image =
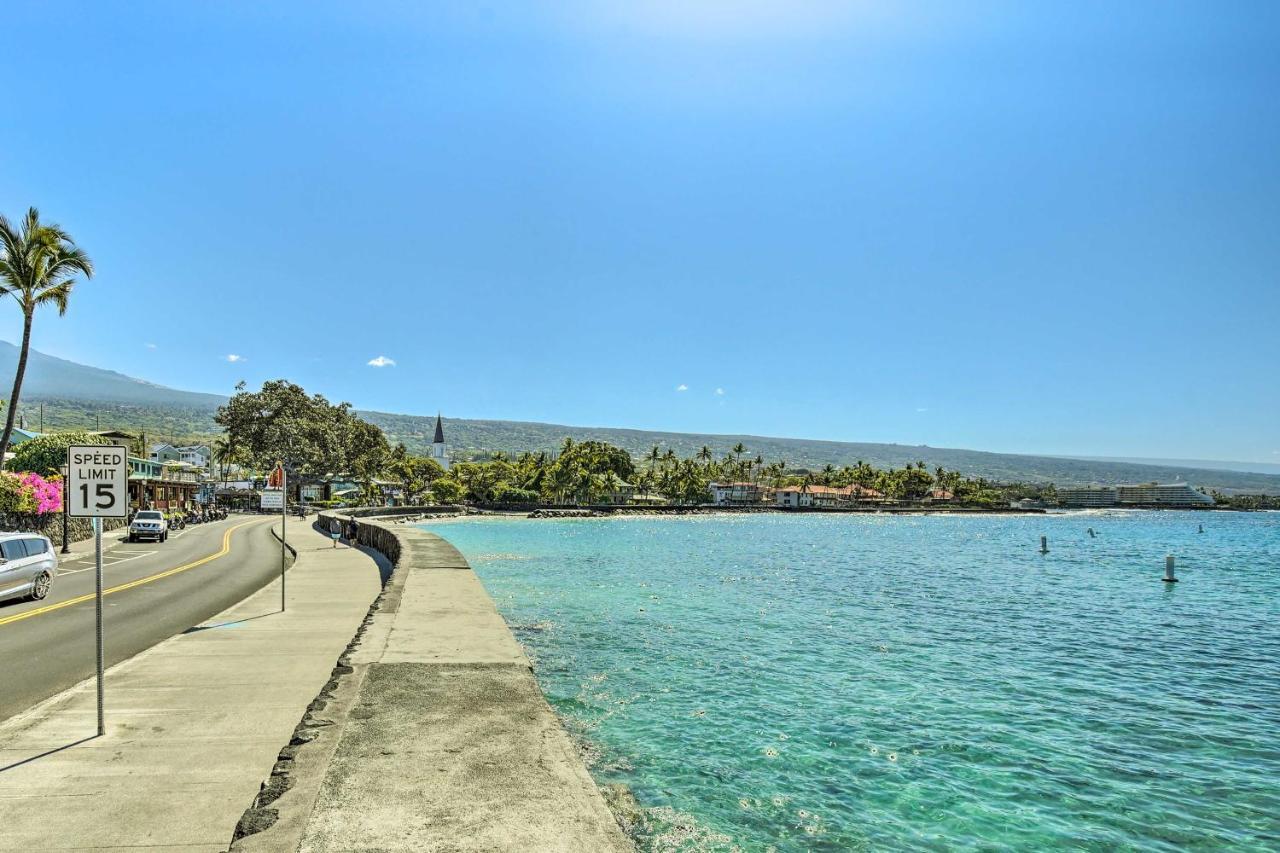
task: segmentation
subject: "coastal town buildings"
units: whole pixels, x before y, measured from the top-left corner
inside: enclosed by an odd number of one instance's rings
[[[1057,492],[1058,499],[1064,506],[1078,508],[1101,507],[1109,507],[1117,505],[1117,496],[1115,487],[1088,486],[1090,487],[1058,487]]]
[[[182,462],[203,469],[208,469],[212,458],[212,451],[208,445],[195,445],[179,446],[163,443],[154,445],[149,450],[149,456],[153,461],[164,462]]]
[[[1131,485],[1075,487],[1061,487],[1057,490],[1058,498],[1064,506],[1076,508],[1101,507],[1180,507],[1189,508],[1213,506],[1215,502],[1212,497],[1196,490],[1186,483],[1159,484],[1150,483]]]

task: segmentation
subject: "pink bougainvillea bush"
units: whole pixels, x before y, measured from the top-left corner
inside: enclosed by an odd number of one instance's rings
[[[60,512],[62,508],[62,482],[56,478],[47,479],[36,473],[22,473],[0,472],[0,513],[34,515],[41,516]]]

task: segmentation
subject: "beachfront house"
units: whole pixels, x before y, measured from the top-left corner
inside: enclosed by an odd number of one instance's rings
[[[796,485],[779,488],[775,492],[775,504],[780,507],[789,508],[811,507],[826,508],[848,507],[863,502],[880,501],[885,496],[879,491],[855,484],[844,487],[834,487],[818,485]]]
[[[759,504],[765,501],[767,497],[767,489],[762,485],[748,482],[714,483],[709,484],[708,488],[712,498],[712,503],[716,505],[752,505]]]

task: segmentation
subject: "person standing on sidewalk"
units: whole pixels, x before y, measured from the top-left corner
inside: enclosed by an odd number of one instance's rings
[[[330,520],[329,528],[334,550],[338,547],[339,540],[341,536],[341,524],[338,519],[335,517]]]

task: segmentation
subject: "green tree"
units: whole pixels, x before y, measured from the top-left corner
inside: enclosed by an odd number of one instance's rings
[[[402,443],[391,451],[386,473],[397,481],[403,490],[405,502],[411,505],[430,488],[433,482],[444,475],[444,470],[437,461],[429,457],[409,454]]]
[[[345,472],[355,475],[367,484],[380,474],[389,457],[390,449],[380,429],[354,415],[347,403],[331,404],[321,395],[309,395],[299,386],[283,379],[264,382],[260,392],[248,392],[242,382],[227,404],[218,409],[214,420],[226,430],[226,440],[234,456],[253,468],[267,470],[280,460],[291,474],[316,475]]]
[[[434,501],[440,504],[457,504],[461,499],[465,490],[461,484],[450,476],[446,476],[437,480],[432,484],[431,491]]]
[[[111,443],[106,439],[85,431],[72,431],[48,434],[31,439],[17,446],[13,457],[5,466],[10,470],[20,472],[33,472],[45,477],[60,473],[67,460],[67,448],[71,445],[105,445]]]
[[[29,353],[33,319],[36,308],[45,305],[56,305],[60,316],[65,315],[69,298],[79,275],[92,278],[93,266],[89,258],[59,226],[40,222],[38,210],[32,206],[18,229],[0,215],[0,293],[12,296],[23,312],[23,330],[18,361],[0,444],[0,451],[7,451],[14,426]]]

